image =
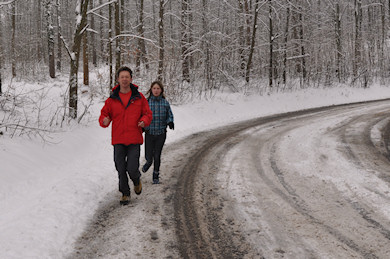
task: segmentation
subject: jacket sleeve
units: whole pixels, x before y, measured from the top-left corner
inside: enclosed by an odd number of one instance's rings
[[[173,114],[169,103],[167,100],[166,104],[167,114],[167,119],[166,123],[169,124],[169,123],[174,121],[174,119]]]
[[[141,94],[142,96],[142,109],[140,121],[143,121],[145,126],[146,127],[150,125],[153,118],[151,108],[150,110],[149,104],[145,97]]]
[[[101,127],[105,128],[109,126],[111,122],[107,125],[104,125],[103,123],[103,119],[106,117],[112,118],[111,113],[111,108],[110,101],[108,98],[105,102],[105,104],[101,110],[101,114],[99,118],[99,123]]]

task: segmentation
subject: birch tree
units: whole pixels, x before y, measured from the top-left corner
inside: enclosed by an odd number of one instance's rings
[[[67,48],[70,59],[70,64],[69,87],[69,116],[74,119],[78,118],[77,117],[78,97],[78,67],[80,52],[80,50],[83,34],[86,30],[88,4],[89,0],[78,0],[76,7],[76,22],[75,29],[72,46],[69,48]]]
[[[259,12],[259,5],[258,7],[259,0],[256,0],[254,10],[254,16],[252,28],[252,34],[250,42],[250,48],[248,58],[248,60],[246,64],[246,71],[245,78],[246,82],[249,82],[250,76],[250,71],[252,63],[252,59],[255,45],[256,34],[257,28],[257,20]],[[270,41],[272,40],[272,23],[270,23],[270,32],[269,30],[270,36]],[[270,42],[271,47],[270,48],[271,54],[272,54],[272,43]],[[272,86],[272,79],[270,79],[270,86]],[[271,56],[270,58],[272,62],[272,55],[269,56]],[[270,5],[272,0],[269,0]],[[270,69],[272,69],[272,66],[270,66]]]
[[[274,61],[273,47],[274,45],[274,35],[273,20],[272,1],[273,0],[268,0],[269,14],[268,13],[269,21],[269,76],[269,87],[272,87],[273,85],[273,79]],[[255,30],[255,26],[253,29]]]
[[[381,52],[380,65],[380,66],[382,82],[383,84],[383,79],[385,76],[385,43],[387,31],[386,28],[386,19],[385,4],[385,0],[381,0],[381,43],[380,54]]]
[[[159,54],[158,69],[157,76],[158,80],[162,81],[163,77],[164,61],[164,16],[164,10],[165,0],[160,0],[159,3],[159,19],[158,23],[159,41]]]
[[[302,6],[304,3],[300,1],[295,1],[294,7],[292,11],[292,29],[293,27],[292,34],[294,47],[293,48],[293,57],[290,58],[290,60],[294,60],[295,68],[295,75],[301,79],[301,87],[306,79],[307,73],[306,66],[305,61],[306,63],[305,56],[306,56],[305,49],[305,42],[303,24],[304,20],[303,19],[304,15],[303,14],[303,8]]]
[[[99,25],[100,41],[100,57],[103,62],[107,62],[106,56],[104,51],[105,49],[104,36],[104,25],[103,20],[101,17]],[[103,17],[103,11],[101,7],[99,10],[99,16],[102,17]],[[99,6],[102,6],[103,3],[102,0],[99,0]]]
[[[91,14],[90,21],[90,29],[91,27],[90,39],[92,50],[92,62],[95,67],[97,67],[97,59],[96,46],[95,35],[96,31],[95,30],[95,18],[94,14]],[[94,0],[90,0],[90,9],[91,11],[94,7]]]
[[[3,66],[3,27],[2,29],[3,25],[4,24],[0,24],[0,95],[2,95],[2,82]],[[0,12],[0,17],[2,17],[1,14]]]
[[[11,43],[11,65],[12,77],[16,77],[16,57],[15,42],[16,24],[16,6],[15,2],[12,2],[11,5],[11,22],[12,26]]]
[[[335,25],[336,47],[337,51],[336,58],[336,78],[337,76],[339,82],[341,82],[342,78],[342,64],[341,66],[342,58],[342,51],[343,53],[342,46],[342,40],[341,35],[342,31],[341,22],[341,15],[340,4],[338,0],[335,4]]]
[[[40,62],[42,59],[43,54],[43,50],[42,41],[40,40],[42,37],[42,29],[41,10],[42,4],[41,0],[37,0],[36,6],[37,10],[36,11],[36,15],[37,37],[37,50],[36,48],[37,53],[37,57]]]
[[[113,66],[112,46],[112,4],[109,4],[109,20],[108,27],[109,25],[108,32],[108,46],[109,58],[108,56],[109,70],[110,76],[109,81],[109,85],[110,89],[112,89],[114,81]]]
[[[362,63],[362,4],[361,0],[354,0],[354,10],[355,28],[354,33],[355,31],[354,52],[353,73],[354,78],[353,81],[355,81],[359,75],[359,67],[361,67]]]
[[[82,43],[83,49],[83,84],[87,86],[88,84],[89,86],[89,60],[88,35],[87,31],[86,30],[83,34],[82,41],[84,42]]]
[[[121,41],[121,37],[118,36],[121,34],[120,15],[120,6],[119,1],[116,1],[114,4],[114,12],[115,12],[114,16],[115,22],[114,21],[115,33],[115,37],[116,35],[115,42],[115,54],[116,60],[115,71],[116,71],[120,68],[121,64],[121,45],[120,47]]]
[[[283,73],[282,71],[283,84],[286,84],[287,80],[287,66],[288,44],[290,24],[291,8],[291,4],[290,0],[288,0],[286,4],[286,19],[284,35],[283,55]]]
[[[149,67],[149,62],[147,56],[146,47],[144,37],[145,39],[144,22],[144,0],[140,0],[139,3],[138,13],[139,13],[138,17],[138,21],[137,30],[139,37],[137,41],[138,46],[136,54],[136,71],[140,71],[141,61],[142,61],[148,71]]]
[[[201,43],[203,55],[204,68],[204,72],[206,83],[207,90],[212,88],[211,80],[212,78],[211,64],[210,43],[208,37],[209,28],[208,23],[208,17],[207,13],[208,9],[208,4],[207,0],[202,0],[202,32],[201,39],[202,39]]]
[[[239,32],[239,38],[240,46],[239,51],[240,59],[240,65],[242,74],[245,78],[247,65],[247,60],[250,47],[251,40],[251,33],[250,16],[251,18],[249,7],[249,1],[247,0],[239,0],[238,3],[239,4],[240,16],[243,19],[240,19],[240,24],[238,28]]]
[[[47,35],[48,48],[49,64],[49,74],[51,78],[55,78],[55,65],[54,44],[54,37],[55,37],[54,33],[52,13],[52,1],[50,0],[46,0],[45,5],[45,15],[46,19]]]
[[[182,74],[182,80],[188,82],[189,84],[190,80],[189,67],[190,66],[189,61],[189,56],[190,54],[188,50],[189,42],[189,23],[188,25],[189,17],[188,19],[189,13],[189,4],[188,0],[183,0],[182,2],[181,19],[181,52]]]
[[[61,70],[62,49],[61,30],[62,32],[61,15],[61,4],[60,0],[56,0],[57,21],[57,44],[58,48],[57,49],[57,70]]]
[[[302,77],[304,81],[307,79],[307,75],[306,58],[305,40],[304,33],[304,17],[301,5],[298,10],[299,24],[299,32],[300,52],[300,64],[302,73]]]

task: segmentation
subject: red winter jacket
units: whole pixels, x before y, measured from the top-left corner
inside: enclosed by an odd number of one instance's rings
[[[148,102],[141,92],[139,92],[136,85],[130,84],[131,96],[128,104],[123,104],[119,96],[120,87],[118,85],[113,88],[111,96],[105,101],[105,104],[101,111],[99,119],[100,126],[105,128],[109,126],[109,123],[106,127],[103,123],[103,119],[106,117],[110,117],[112,124],[112,144],[122,144],[126,145],[135,144],[143,144],[142,128],[138,126],[138,122],[143,121],[146,127],[152,122],[152,112],[149,107]]]

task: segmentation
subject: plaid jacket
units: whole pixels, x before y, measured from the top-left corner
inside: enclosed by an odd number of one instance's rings
[[[162,134],[166,132],[166,128],[169,123],[174,121],[173,114],[169,103],[166,99],[161,96],[156,97],[152,95],[148,98],[148,100],[150,109],[152,110],[153,118],[151,124],[147,127],[145,129],[149,134],[154,135],[158,135]]]

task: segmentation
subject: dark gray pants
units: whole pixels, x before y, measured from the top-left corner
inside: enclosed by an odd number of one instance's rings
[[[135,185],[139,184],[140,175],[139,169],[140,145],[138,144],[131,145],[115,144],[114,147],[114,159],[116,170],[118,171],[119,185],[119,190],[123,195],[130,196],[130,189],[128,181],[128,175]]]
[[[166,138],[166,133],[164,133],[160,135],[151,135],[146,133],[145,136],[145,158],[147,162],[144,166],[145,171],[150,168],[154,160],[154,171],[159,173],[161,161],[161,155],[162,151]]]

